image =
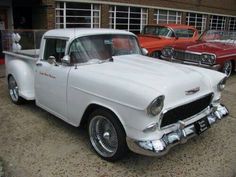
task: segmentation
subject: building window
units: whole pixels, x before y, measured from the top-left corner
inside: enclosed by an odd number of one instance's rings
[[[226,21],[226,17],[213,15],[211,16],[210,17],[210,29],[215,30],[225,30]]]
[[[94,4],[85,3],[67,2],[56,2],[56,15],[55,19],[56,19],[55,25],[56,23],[56,28],[67,28],[82,27],[95,28],[99,28],[100,26],[100,5]]]
[[[154,13],[155,19],[153,20],[155,20],[157,24],[181,24],[182,13],[180,12],[175,11],[165,10],[156,9]]]
[[[202,33],[206,28],[206,25],[207,15],[194,13],[187,13],[186,20],[186,24],[188,25],[193,26],[200,32],[198,33]]]
[[[229,30],[232,31],[236,31],[236,17],[230,17],[229,20]]]
[[[133,7],[123,6],[110,6],[109,14],[109,27],[113,29],[120,29],[130,31],[136,33],[140,33],[143,28],[147,23],[148,19],[148,13],[146,8]]]

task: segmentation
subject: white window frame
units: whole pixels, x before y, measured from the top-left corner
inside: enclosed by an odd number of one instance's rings
[[[229,17],[228,28],[230,31],[236,31],[236,17]]]
[[[186,24],[188,25],[190,25],[195,24],[193,25],[200,33],[204,32],[205,28],[206,30],[207,22],[207,15],[205,14],[201,14],[188,12],[186,16]],[[194,21],[190,21],[190,18],[194,18]],[[198,23],[201,23],[201,26],[198,25]],[[194,14],[194,16],[191,16],[191,14]]]
[[[148,21],[148,10],[147,8],[135,7],[133,8],[140,8],[140,12],[132,12],[129,10],[133,7],[131,6],[123,6],[128,8],[128,10],[126,11],[117,11],[117,6],[115,5],[111,5],[109,11],[109,28],[117,29],[117,25],[127,25],[127,29],[125,30],[130,31],[130,30],[134,31],[141,32],[144,26],[147,25]],[[130,25],[133,25],[130,22],[131,19],[135,19],[130,17],[131,14],[140,14],[140,23],[138,24],[134,24],[138,26],[139,24],[139,29],[130,29]],[[121,23],[117,24],[117,19],[127,19],[127,23]],[[117,17],[117,13],[127,13],[127,18],[125,17]],[[113,22],[112,24],[112,20],[113,18]],[[144,21],[146,22],[143,22]]]
[[[68,10],[81,11],[88,11],[89,9],[70,8],[68,8],[66,7],[67,3],[68,2],[56,1],[55,16],[55,27],[57,28],[61,28],[61,23],[63,26],[63,28],[66,28],[67,24],[71,24],[76,25],[76,24],[81,25],[86,24],[90,24],[90,28],[96,28],[96,24],[98,28],[100,28],[101,22],[101,5],[97,4],[93,4],[81,2],[79,2],[77,3],[84,4],[90,4],[90,16],[86,16],[66,15],[66,11]],[[87,17],[91,19],[91,22],[89,23],[68,23],[66,19],[68,18],[66,17]],[[94,22],[94,18],[98,18],[98,23],[96,23]],[[98,12],[98,16],[94,16],[94,12]],[[60,4],[61,3],[63,3],[63,7],[61,9]],[[94,7],[95,5],[99,7],[100,8],[96,9]],[[63,15],[60,15],[61,10],[63,13]],[[61,18],[63,18],[63,21],[61,21]],[[72,2],[75,3],[77,2]]]
[[[163,22],[168,24],[170,23],[181,24],[182,20],[182,12],[178,11],[163,9],[155,9],[154,14],[154,21],[156,21],[156,24],[160,24],[162,20],[160,20],[160,16],[164,16],[165,18],[165,22]],[[170,15],[170,12],[174,12],[176,14],[174,15]],[[175,20],[174,21],[169,18],[171,17],[175,17]],[[161,13],[161,11],[165,11],[167,13],[163,14]]]
[[[223,30],[227,29],[226,28],[226,25],[227,17],[223,16],[211,15],[210,18],[210,26],[209,24],[210,29]],[[213,20],[215,20],[217,21],[213,23]],[[214,29],[213,26],[213,25],[215,25]]]

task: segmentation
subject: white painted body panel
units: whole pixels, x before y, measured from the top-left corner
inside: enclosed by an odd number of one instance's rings
[[[5,54],[5,59],[6,65],[5,63],[6,69],[6,76],[13,75],[13,76],[17,81],[19,88],[19,95],[25,99],[28,100],[34,100],[35,98],[34,82],[34,78],[35,64],[37,60],[37,58],[34,58],[27,56],[19,54],[16,54],[12,52],[4,52]]]
[[[159,138],[165,133],[171,132],[172,128],[146,133],[142,131],[149,125],[159,121],[159,115],[155,117],[147,116],[146,109],[151,102],[160,95],[165,95],[164,110],[179,106],[192,101],[208,93],[214,93],[214,100],[220,99],[220,92],[217,91],[217,83],[226,76],[218,72],[197,67],[177,64],[151,58],[140,55],[126,55],[114,57],[114,61],[97,64],[79,65],[77,68],[73,66],[54,66],[35,58],[31,60],[15,56],[6,52],[6,57],[7,75],[11,74],[15,77],[20,89],[20,95],[28,100],[36,98],[36,104],[46,110],[67,122],[75,126],[79,126],[82,117],[87,107],[91,104],[96,104],[107,108],[114,112],[120,120],[125,130],[128,137],[140,140],[149,140]],[[114,33],[121,34],[134,35],[128,32],[112,30],[79,30],[69,29],[67,30],[53,30],[46,33],[45,36],[50,36],[68,38],[68,43],[75,38],[86,35]],[[200,87],[200,91],[193,95],[186,96],[184,91]],[[209,112],[205,111],[193,119],[186,121],[186,125],[201,118]],[[39,58],[42,58],[43,54],[44,42],[42,42]],[[35,67],[36,59],[38,63],[42,63],[42,67]]]

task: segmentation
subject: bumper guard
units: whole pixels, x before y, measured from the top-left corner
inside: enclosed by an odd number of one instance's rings
[[[180,125],[178,129],[167,134],[164,134],[161,139],[152,140],[148,141],[140,141],[132,139],[128,137],[126,138],[128,147],[134,152],[138,153],[139,154],[150,156],[161,156],[165,154],[169,151],[169,149],[178,144],[183,143],[184,143],[189,139],[197,135],[198,135],[195,125],[194,126],[195,122],[191,124],[184,127]],[[220,104],[217,106],[212,108],[212,110],[210,114],[206,116],[206,118],[210,126],[214,124],[223,118],[227,116],[229,112],[228,111],[226,107]]]

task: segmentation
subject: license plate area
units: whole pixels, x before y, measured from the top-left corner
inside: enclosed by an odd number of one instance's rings
[[[210,125],[208,121],[207,117],[205,117],[195,122],[194,124],[196,131],[196,132],[198,135],[202,133],[208,129],[209,129]]]

